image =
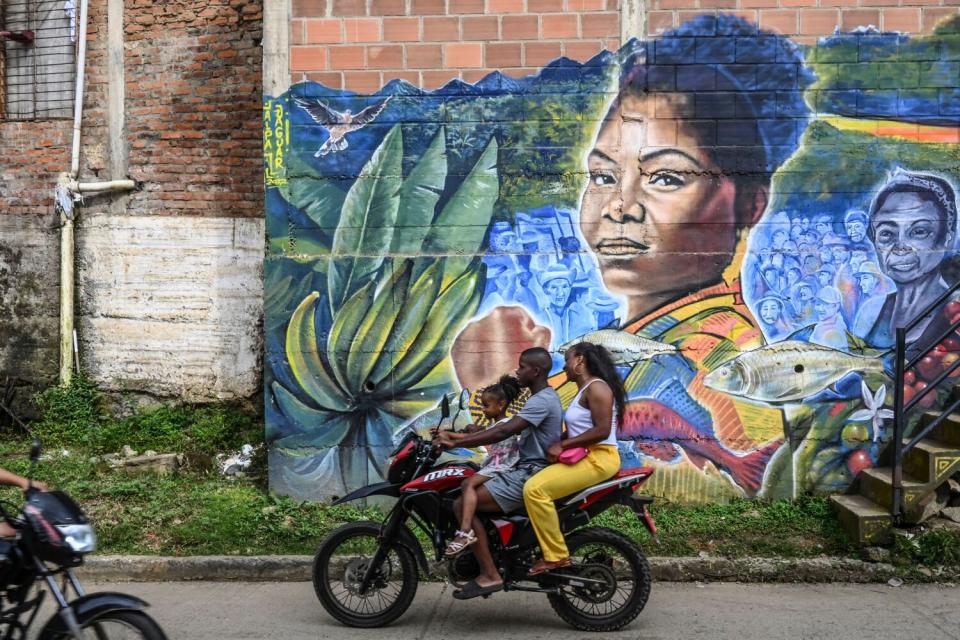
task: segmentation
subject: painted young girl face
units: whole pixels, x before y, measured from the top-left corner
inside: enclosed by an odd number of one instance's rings
[[[506,401],[500,398],[496,395],[488,392],[483,392],[480,398],[482,411],[485,417],[492,420],[500,418],[506,410]]]
[[[692,291],[708,282],[715,282],[732,259],[737,239],[736,184],[713,163],[692,125],[681,117],[682,97],[677,94],[660,94],[657,98],[624,96],[609,114],[588,157],[589,182],[580,205],[580,224],[584,237],[597,256],[605,283],[610,290],[632,296]]]

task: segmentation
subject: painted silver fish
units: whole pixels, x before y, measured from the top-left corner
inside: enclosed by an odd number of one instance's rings
[[[785,341],[768,345],[741,355],[704,376],[704,384],[711,389],[769,404],[797,403],[824,390],[852,372],[884,372],[882,359],[850,354],[827,347],[800,341]]]
[[[625,331],[610,329],[601,329],[586,334],[561,346],[558,351],[563,354],[574,345],[581,342],[587,342],[605,347],[611,354],[615,364],[628,364],[643,360],[648,360],[658,355],[673,353],[677,351],[675,346],[647,339]]]

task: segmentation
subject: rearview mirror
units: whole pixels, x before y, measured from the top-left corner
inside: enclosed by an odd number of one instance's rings
[[[464,388],[461,392],[458,401],[458,405],[461,410],[465,409],[469,407],[469,402],[471,397],[471,393],[469,389]]]
[[[441,417],[444,419],[448,418],[450,414],[450,406],[449,399],[445,393],[442,398],[441,405]]]
[[[35,463],[38,461],[41,451],[41,444],[39,438],[34,438],[32,442],[30,453],[30,458],[31,462]]]

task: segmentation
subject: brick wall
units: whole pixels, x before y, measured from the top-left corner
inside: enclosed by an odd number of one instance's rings
[[[549,61],[564,56],[582,62],[605,49],[616,50],[620,37],[620,17],[617,0],[293,0],[293,18],[290,25],[291,58],[290,69],[294,82],[304,77],[337,88],[346,87],[359,92],[373,91],[392,79],[399,78],[425,88],[436,88],[456,77],[472,83],[496,69],[515,77],[532,74]]]

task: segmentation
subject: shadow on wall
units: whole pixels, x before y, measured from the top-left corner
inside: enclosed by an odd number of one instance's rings
[[[960,129],[956,80],[958,20],[945,22],[931,35],[916,39],[866,30],[833,36],[805,49],[733,16],[698,18],[651,42],[634,41],[583,64],[560,58],[535,75],[517,80],[495,72],[474,85],[455,80],[429,93],[397,79],[369,97],[302,82],[264,104],[267,191],[266,330],[266,402],[271,484],[276,491],[319,500],[379,480],[398,432],[435,424],[440,394],[482,386],[515,367],[519,352],[534,345],[555,351],[580,338],[606,345],[616,357],[630,397],[620,437],[623,466],[654,464],[653,491],[681,501],[722,501],[737,496],[780,496],[844,490],[861,470],[874,464],[887,441],[889,330],[955,279],[956,198],[952,168]],[[936,361],[920,368],[910,385],[922,384],[959,356],[960,342],[950,337]],[[552,380],[566,403],[574,395],[561,373]],[[943,316],[918,329],[930,333],[951,318]]]

